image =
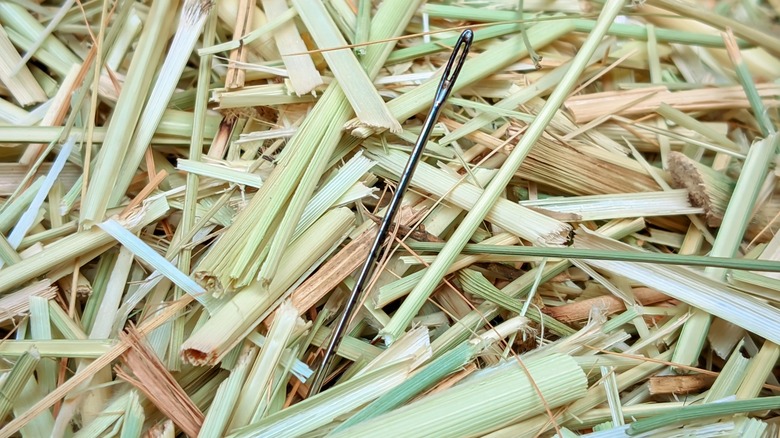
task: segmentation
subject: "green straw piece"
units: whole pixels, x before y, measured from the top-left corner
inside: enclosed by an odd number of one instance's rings
[[[776,409],[780,408],[780,396],[753,399],[721,402],[698,405],[686,406],[672,412],[632,423],[626,431],[629,436],[637,435],[675,424],[683,424],[707,418],[731,416],[737,414]]]
[[[20,356],[0,387],[0,421],[4,421],[7,416],[12,410],[13,404],[23,389],[29,379],[31,378],[41,357],[37,349],[32,346]]]

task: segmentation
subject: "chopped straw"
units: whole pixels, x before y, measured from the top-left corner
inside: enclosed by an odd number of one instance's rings
[[[0,1],[0,405],[0,437],[76,436],[330,437],[383,436],[491,437],[772,436],[778,430],[777,364],[780,359],[780,191],[778,187],[780,40],[778,2],[601,1],[279,0],[28,1]],[[309,386],[419,133],[452,47],[466,28],[474,32],[474,43],[427,143],[374,269],[317,395]]]

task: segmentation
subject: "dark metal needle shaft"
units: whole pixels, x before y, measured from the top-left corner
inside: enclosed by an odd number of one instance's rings
[[[387,208],[375,239],[368,256],[360,271],[359,275],[348,299],[344,310],[333,330],[322,361],[312,383],[309,392],[309,396],[317,394],[320,390],[339,345],[361,295],[365,284],[372,274],[375,261],[380,252],[397,211],[432,130],[438,118],[440,111],[449,95],[464,63],[473,39],[473,31],[465,30],[460,36],[446,65],[434,98],[432,106],[424,122],[419,136],[404,170],[400,177],[397,188]]]

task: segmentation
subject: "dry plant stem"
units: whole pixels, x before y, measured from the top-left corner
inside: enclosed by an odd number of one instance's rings
[[[40,207],[41,207],[49,192],[56,182],[59,175],[63,169],[68,158],[75,144],[75,140],[71,138],[63,146],[60,152],[57,156],[41,187],[25,213],[21,217],[8,236],[8,242],[14,249],[18,248],[20,244],[32,225]]]
[[[676,91],[670,91],[665,87],[655,87],[616,91],[608,91],[572,97],[566,100],[565,106],[571,113],[576,123],[585,123],[608,115],[633,116],[643,115],[657,111],[661,105],[665,104],[681,111],[690,111],[741,108],[749,108],[750,104],[740,86]],[[770,105],[777,105],[773,99],[780,95],[780,87],[770,83],[758,85],[758,95]]]
[[[464,246],[462,254],[476,254],[516,256],[518,261],[524,260],[528,257],[565,259],[606,260],[665,265],[699,266],[738,270],[746,270],[769,272],[780,272],[780,264],[773,260],[754,260],[742,258],[717,258],[709,256],[698,256],[638,251],[637,247],[629,251],[583,249],[579,249],[576,242],[572,246],[563,248],[559,247],[535,247],[505,246],[486,244],[468,244]],[[408,247],[418,251],[440,251],[445,244],[436,242],[409,243]]]
[[[110,219],[97,225],[100,228],[111,235],[126,248],[130,250],[140,259],[144,261],[151,266],[158,272],[166,277],[184,291],[191,295],[205,307],[211,313],[214,309],[213,304],[206,299],[205,290],[186,274],[177,269],[173,264],[113,219]]]
[[[196,224],[196,212],[200,178],[197,174],[187,173],[185,196],[181,220],[177,229],[167,256],[178,253],[177,268],[188,276],[191,272],[192,249],[188,245],[192,240],[192,233],[197,231]],[[208,108],[208,99],[211,70],[212,55],[201,56],[198,74],[198,82],[193,122],[193,133],[188,158],[199,164],[202,157],[205,119]],[[185,318],[181,317],[175,319],[169,342],[169,351],[178,351],[185,336]],[[207,19],[203,35],[203,45],[207,46],[213,43],[216,34],[217,14],[213,13]],[[171,369],[180,369],[181,365],[180,354],[170,354],[167,359]],[[177,287],[174,292],[174,296],[177,300],[184,293],[181,288]],[[178,247],[182,250],[170,251]]]
[[[286,300],[278,309],[278,316],[271,325],[265,342],[251,370],[237,401],[227,430],[232,430],[260,420],[265,412],[261,409],[265,404],[264,400],[270,398],[270,392],[276,368],[280,363],[281,357],[296,326],[299,311]]]
[[[697,375],[669,376],[657,376],[651,377],[648,381],[648,389],[651,395],[676,394],[686,394],[694,392],[699,392],[709,388],[715,380],[714,376],[695,374]]]
[[[130,383],[146,395],[162,413],[171,419],[189,436],[197,436],[203,422],[204,417],[202,413],[162,363],[157,356],[143,340],[143,336],[131,325],[120,336],[120,341],[130,347],[122,355],[123,362],[132,374],[127,373],[121,367],[116,367],[117,376]]]
[[[699,121],[693,117],[673,108],[663,103],[656,111],[661,116],[668,119],[678,126],[684,127],[703,135],[715,143],[725,148],[735,151],[739,151],[740,147],[723,133],[702,122]]]
[[[542,395],[553,409],[583,396],[587,387],[586,376],[570,357],[553,353],[549,356],[524,359],[526,369],[513,360],[489,369],[490,374],[476,375],[460,384],[423,398],[337,433],[333,437],[373,437],[379,429],[390,436],[418,437],[433,436],[481,436],[499,428],[503,425],[544,412],[544,403],[533,386],[537,385]],[[412,412],[417,416],[414,422],[408,420]],[[476,398],[483,402],[474,404]]]
[[[245,345],[242,349],[236,364],[231,371],[230,375],[226,380],[221,383],[214,400],[208,410],[202,427],[200,433],[202,438],[219,438],[225,435],[225,429],[229,420],[241,391],[242,387],[251,367],[253,364],[257,355],[257,347]]]
[[[472,209],[461,222],[440,254],[427,270],[420,282],[404,301],[389,323],[380,332],[387,343],[392,343],[401,335],[427,298],[433,291],[462,249],[482,222],[486,214],[502,193],[535,142],[540,137],[558,109],[563,100],[575,83],[612,22],[624,4],[624,0],[612,0],[607,2],[603,9],[597,25],[573,60],[571,67],[517,145],[510,154],[504,164],[485,190]]]
[[[563,192],[578,195],[585,195],[657,191],[660,187],[647,173],[634,168],[631,164],[635,164],[632,160],[617,154],[609,154],[610,161],[606,161],[594,153],[596,151],[573,146],[565,142],[554,141],[542,136],[536,143],[519,168],[519,174],[526,179],[558,189]],[[513,144],[503,148],[504,141],[484,132],[476,131],[465,137],[487,148],[508,153],[513,149]],[[461,125],[445,118],[443,121],[447,126],[456,128]]]
[[[90,97],[89,115],[87,123],[87,135],[85,149],[82,182],[81,199],[85,200],[89,185],[90,177],[90,167],[92,163],[92,137],[96,123],[96,118],[98,102],[98,90],[103,64],[103,47],[108,6],[108,2],[103,2],[101,10],[101,23],[98,40],[94,41],[94,35],[92,38],[94,45],[90,51],[90,57],[94,60],[92,89],[94,90]],[[78,258],[74,264],[74,273],[78,275],[79,265]],[[71,297],[71,303],[70,314],[72,314],[75,301],[75,297]]]
[[[545,415],[538,415],[530,419],[517,423],[485,436],[491,438],[528,438],[537,437],[552,428],[550,418]],[[565,427],[569,422],[577,424],[579,416],[606,401],[606,395],[604,389],[599,385],[589,389],[586,395],[568,406],[558,414],[558,424]],[[639,382],[662,369],[667,364],[648,361],[618,375],[617,384],[619,390],[623,390]],[[664,352],[656,359],[667,360],[670,356],[671,352]]]
[[[775,343],[769,341],[765,341],[758,353],[752,358],[746,370],[744,378],[735,394],[738,399],[745,399],[758,397],[762,389],[767,378],[773,376],[773,371],[780,355],[780,347]]]
[[[307,202],[310,198],[327,165],[332,154],[342,135],[340,127],[345,120],[343,116],[350,113],[343,100],[337,108],[337,115],[338,119],[333,121],[321,134],[319,146],[312,156],[309,168],[305,171],[295,191],[291,194],[290,205],[286,210],[269,245],[268,256],[258,275],[259,280],[268,283],[273,278],[285,249],[291,238]],[[340,97],[340,89],[336,86],[331,94],[336,98]],[[330,91],[330,86],[326,93]]]
[[[648,59],[647,59],[650,69],[651,82],[655,84],[662,82],[662,75],[657,41],[655,31],[655,27],[650,23],[647,27],[648,38],[647,51]],[[668,156],[671,150],[670,142],[668,138],[662,135],[658,134],[656,139],[660,147],[661,160],[663,169],[667,169],[667,164]],[[661,118],[657,118],[656,123],[657,129],[669,130],[666,121]]]
[[[70,72],[63,80],[57,93],[52,100],[51,104],[45,115],[41,121],[39,126],[58,126],[62,124],[66,114],[66,110],[70,108],[70,98],[75,89],[78,85],[81,78],[81,67],[74,65]],[[19,161],[22,164],[29,166],[36,162],[47,145],[42,144],[28,145]]]
[[[0,313],[0,323],[9,319],[26,314],[29,310],[29,297],[36,296],[51,299],[56,295],[58,288],[46,280],[41,280],[12,293],[6,295],[0,298],[0,309],[3,309]]]
[[[249,48],[242,44],[238,47],[230,52],[230,61],[225,82],[226,89],[240,88],[244,86],[245,80],[245,71],[241,68],[237,67],[236,63],[246,63]],[[240,41],[253,24],[252,21],[255,5],[255,1],[243,0],[238,0],[238,15],[235,24],[233,35],[233,41]]]
[[[126,248],[121,248],[105,288],[105,292],[97,311],[100,317],[95,320],[89,332],[89,339],[108,339],[111,334],[111,328],[117,312],[134,257],[133,253]],[[96,398],[100,400],[103,394],[99,391],[90,395],[85,392],[77,391],[66,397],[61,406],[56,417],[52,436],[63,436],[66,432],[68,425],[75,415],[78,408],[85,410],[90,401]],[[93,384],[99,386],[107,382],[108,378],[103,370],[81,385],[81,389],[86,389],[87,385]],[[89,361],[78,361],[77,371],[87,366]],[[69,309],[69,316],[72,316],[73,303]],[[75,301],[72,295],[71,304]]]
[[[411,358],[403,360],[335,386],[327,391],[320,393],[284,410],[271,415],[260,421],[238,430],[230,437],[235,438],[293,436],[298,436],[317,429],[330,423],[336,418],[354,410],[379,397],[406,380],[411,372]]]
[[[220,21],[225,24],[230,32],[235,32],[235,24],[237,23],[239,12],[239,0],[226,0],[217,2],[217,11]],[[268,60],[278,59],[279,55],[273,43],[271,33],[265,33],[260,35],[258,39],[252,41],[248,44],[250,48],[265,59]],[[253,15],[252,22],[254,27],[259,28],[269,23],[266,16],[260,8],[255,5],[252,10]]]
[[[16,249],[7,240],[4,235],[0,235],[0,266],[5,265],[11,265],[19,262],[22,260],[21,256],[17,253]]]
[[[723,282],[704,274],[680,267],[648,264],[637,264],[615,261],[592,261],[585,262],[595,268],[603,269],[656,289],[674,298],[681,300],[710,314],[721,318],[772,341],[780,341],[780,310],[774,307],[765,305],[762,301],[733,289]],[[599,236],[595,232],[579,231],[575,243],[575,247],[584,249],[633,250],[629,245]],[[695,339],[703,334],[697,333]]]
[[[568,323],[587,320],[591,315],[592,309],[598,309],[600,313],[608,315],[623,311],[626,309],[624,301],[610,295],[600,297],[587,299],[569,304],[555,307],[546,307],[543,309],[547,314],[564,323]],[[650,305],[669,300],[668,296],[650,288],[633,288],[632,292],[637,302],[643,305]]]
[[[568,68],[568,64],[556,68],[529,86],[528,86],[492,106],[497,109],[505,109],[510,110],[518,107],[531,99],[538,97],[552,88],[558,83],[565,73]],[[468,134],[478,130],[498,118],[500,114],[496,113],[485,112],[478,115],[462,125],[460,125],[450,133],[446,135],[440,140],[440,144],[446,144],[459,139]]]
[[[334,122],[324,131],[323,144],[313,155],[311,169],[305,172],[296,192],[292,195],[291,206],[287,211],[271,244],[268,257],[259,274],[261,281],[268,282],[272,278],[281,258],[281,254],[291,237],[291,231],[299,220],[305,200],[310,198],[316,184],[324,172],[333,150],[323,145],[337,145],[341,135],[341,127],[344,121],[339,120]],[[357,61],[353,52],[348,50],[330,53],[325,57],[339,82],[340,88],[350,102],[358,117],[372,116],[368,110],[382,115],[382,118],[390,120],[391,124],[376,124],[394,131],[400,130],[400,126],[390,115],[382,100],[373,108],[362,108],[355,105],[356,94],[362,96],[357,100],[363,100],[365,92],[358,92],[362,78],[373,78],[378,70],[374,67],[385,60],[393,44],[386,44],[372,49],[361,66]],[[378,13],[375,19],[378,30],[382,24],[387,31],[377,30],[372,33],[379,36],[385,32],[395,35],[402,32],[401,25],[411,19],[409,12],[389,17],[390,23],[395,23],[395,26],[388,26],[382,22],[388,20],[387,12],[394,10],[384,7]],[[342,69],[351,64],[355,65],[347,70],[359,69],[360,74],[356,77],[348,77]],[[318,44],[329,44],[326,35],[320,35]],[[369,97],[376,91],[371,84],[367,86],[370,90]],[[367,76],[363,74],[363,67],[367,70]],[[347,111],[341,111],[341,115],[347,115]],[[364,104],[369,104],[371,100],[369,99]],[[316,24],[311,21],[308,26]],[[314,31],[314,39],[318,38]],[[309,15],[303,12],[303,16]]]
[[[776,132],[776,129],[763,102],[760,97],[757,87],[747,66],[743,60],[742,56],[730,27],[723,35],[724,40],[727,52],[731,61],[734,65],[737,78],[740,83],[749,102],[755,118],[762,135],[766,137]]]
[[[42,35],[46,31],[37,19],[20,5],[10,2],[0,3],[0,17],[5,23],[10,38],[20,45],[35,40],[37,36]],[[62,41],[50,35],[45,38],[42,47],[33,55],[40,61],[59,75],[66,76],[72,65],[77,64],[81,61]],[[11,30],[15,31],[15,38],[10,34]]]
[[[487,220],[518,236],[537,244],[555,245],[564,243],[571,229],[568,225],[552,218],[504,199],[499,199],[486,215]],[[423,190],[439,198],[445,199],[463,210],[467,211],[472,210],[485,191],[467,181],[467,175],[459,178],[426,163],[420,162],[411,183],[412,187]],[[403,168],[408,156],[398,151],[392,151],[388,154],[381,154],[377,151],[370,150],[369,156],[375,159],[379,165],[394,175],[401,175]]]
[[[168,175],[167,171],[161,170],[160,172],[156,173],[146,186],[139,192],[137,196],[132,199],[130,203],[124,208],[120,214],[120,217],[124,217],[127,215],[140,205],[162,182]]]
[[[218,130],[212,141],[207,154],[208,157],[218,159],[222,159],[225,155],[234,128],[238,120],[238,118],[233,115],[225,115],[220,123]]]

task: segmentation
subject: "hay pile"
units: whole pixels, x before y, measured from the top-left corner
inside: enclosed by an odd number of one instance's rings
[[[101,1],[52,3],[17,0],[0,3],[0,315],[5,340],[0,345],[0,436],[307,436],[605,436],[776,436],[780,430],[777,367],[780,351],[780,248],[776,170],[780,53],[778,1],[691,4],[678,0],[579,2],[568,1],[274,0]],[[420,163],[380,262],[319,394],[309,397],[309,384],[417,136],[452,46],[466,28],[475,30],[475,44]]]

